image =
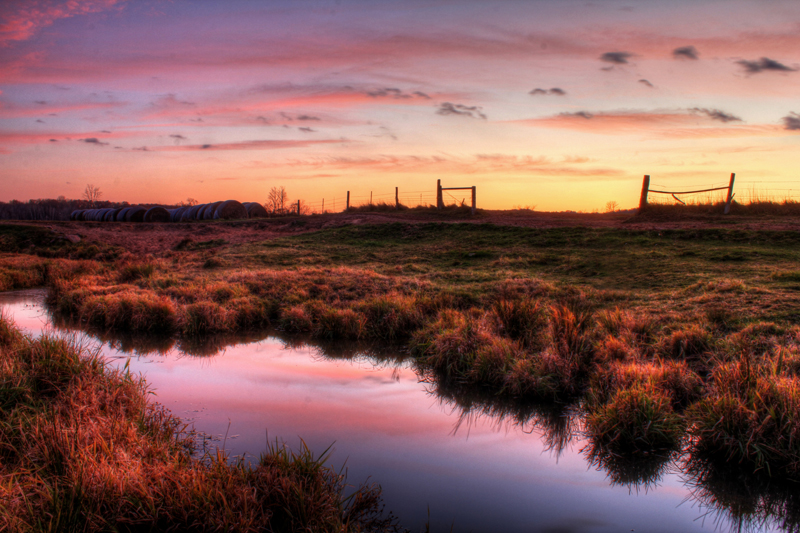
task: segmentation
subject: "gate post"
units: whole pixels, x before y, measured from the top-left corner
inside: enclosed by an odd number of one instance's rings
[[[646,209],[648,201],[648,196],[650,180],[650,175],[644,175],[639,207],[639,213],[641,213]]]
[[[730,208],[732,202],[733,196],[733,190],[735,178],[735,173],[731,173],[726,204],[724,210],[724,214],[729,214]]]

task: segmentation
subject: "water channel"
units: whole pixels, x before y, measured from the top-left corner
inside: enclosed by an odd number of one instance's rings
[[[678,469],[679,459],[674,459],[637,485],[635,476],[591,460],[587,444],[578,434],[579,418],[532,407],[527,411],[461,395],[456,391],[435,390],[437,385],[421,381],[413,363],[398,351],[376,354],[355,346],[319,346],[272,335],[247,339],[215,339],[198,346],[183,346],[168,340],[143,341],[80,332],[54,320],[44,305],[43,290],[0,293],[0,306],[26,334],[37,335],[46,330],[81,336],[101,349],[108,361],[144,375],[157,401],[213,439],[210,445],[223,447],[234,456],[257,457],[275,438],[298,450],[302,440],[318,454],[333,444],[332,467],[346,466],[349,483],[376,482],[382,486],[386,505],[410,531],[419,531],[429,520],[431,531],[514,532],[669,532],[757,530],[780,530],[780,517],[768,516],[740,523]]]

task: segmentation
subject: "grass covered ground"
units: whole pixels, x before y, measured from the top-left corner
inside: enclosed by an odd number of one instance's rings
[[[77,251],[54,257],[52,253],[5,254],[0,260],[0,276],[14,280],[8,288],[47,283],[53,309],[98,330],[172,336],[185,341],[228,332],[243,332],[270,328],[327,339],[371,340],[403,346],[415,357],[421,371],[442,390],[466,388],[505,402],[577,406],[584,415],[582,432],[591,440],[597,462],[610,464],[631,458],[664,457],[677,452],[689,454],[694,463],[724,463],[745,474],[800,481],[800,233],[786,230],[738,229],[734,221],[729,228],[645,229],[582,227],[537,228],[484,224],[427,222],[353,225],[233,245],[222,239],[185,239],[169,249],[146,256],[100,250],[97,259],[80,259]],[[24,279],[23,273],[36,271],[42,275]]]

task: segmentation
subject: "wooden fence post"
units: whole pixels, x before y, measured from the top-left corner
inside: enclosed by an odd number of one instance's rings
[[[345,212],[346,211],[349,211],[350,203],[350,191],[347,191],[346,208]]]
[[[472,205],[471,214],[475,216],[476,210],[476,186],[472,186]]]
[[[724,210],[724,214],[729,214],[730,208],[732,202],[733,196],[733,190],[735,178],[735,173],[731,173],[726,204]]]
[[[300,215],[300,200],[298,200],[297,203],[297,215]]]
[[[646,209],[648,200],[648,195],[650,180],[650,175],[644,175],[639,207],[639,213],[641,213]]]
[[[437,209],[440,210],[443,208],[443,200],[441,183],[441,179],[437,179]]]
[[[398,210],[399,208],[399,187],[396,187],[395,190],[395,210]]]

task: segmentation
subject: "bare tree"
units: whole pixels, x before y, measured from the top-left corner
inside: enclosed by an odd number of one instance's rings
[[[195,199],[191,197],[189,197],[184,201],[178,202],[179,207],[180,206],[194,206],[198,204],[199,202]]]
[[[93,208],[97,201],[102,197],[102,193],[98,187],[92,184],[88,184],[85,189],[83,194],[83,198],[90,202]]]
[[[267,202],[266,204],[269,211],[274,214],[284,214],[287,212],[289,201],[288,193],[286,192],[285,187],[281,186],[282,187],[272,187],[269,192]]]
[[[605,208],[606,212],[610,213],[615,212],[618,210],[618,203],[615,201],[609,201],[608,203],[607,201]]]

